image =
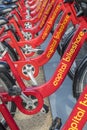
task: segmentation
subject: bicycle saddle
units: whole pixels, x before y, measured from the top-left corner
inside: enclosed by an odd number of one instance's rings
[[[9,8],[7,7],[14,9],[18,7],[18,5],[14,4],[8,5],[0,4],[0,10],[5,8]]]
[[[6,6],[13,9],[18,8],[18,5],[16,4],[10,4],[12,5],[8,5]]]
[[[0,19],[0,26],[8,23],[8,20],[2,17]]]
[[[12,11],[13,9],[9,7],[5,7],[7,8],[0,9],[0,16],[4,15]]]
[[[74,0],[64,0],[64,3],[70,3],[74,2]]]
[[[11,4],[17,2],[19,0],[3,0],[2,3],[5,4]]]
[[[6,7],[5,5],[1,4],[0,5],[0,9],[2,9]]]

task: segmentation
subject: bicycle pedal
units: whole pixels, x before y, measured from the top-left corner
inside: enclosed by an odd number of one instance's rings
[[[39,55],[43,53],[45,51],[43,50],[38,50],[37,53]]]
[[[49,130],[60,130],[61,124],[62,126],[61,118],[57,117],[53,120],[51,127],[50,126]]]
[[[49,111],[49,105],[48,107],[45,103],[43,106],[43,107],[40,112],[44,114],[48,113]]]

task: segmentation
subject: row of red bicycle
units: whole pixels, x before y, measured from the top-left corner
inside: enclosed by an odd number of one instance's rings
[[[0,111],[3,117],[1,117],[0,130],[6,130],[8,126],[10,130],[20,130],[13,118],[16,112],[16,107],[23,113],[28,115],[32,115],[37,113],[41,111],[47,113],[49,109],[47,105],[44,103],[44,99],[52,94],[60,87],[64,80],[68,73],[73,82],[73,95],[77,100],[77,102],[63,127],[62,124],[61,117],[56,119],[56,123],[53,122],[52,126],[48,128],[51,130],[59,129],[64,130],[82,130],[86,122],[87,108],[87,89],[86,85],[87,65],[86,46],[87,28],[87,1],[85,0],[25,0],[3,0],[0,6]],[[39,69],[51,59],[57,49],[60,56],[60,61],[53,75],[50,80],[43,84],[39,86],[36,80],[36,77],[39,73]],[[51,32],[52,36],[44,51],[41,48],[41,46],[48,37]],[[32,84],[31,86],[27,87],[22,79],[27,80],[31,80]]]

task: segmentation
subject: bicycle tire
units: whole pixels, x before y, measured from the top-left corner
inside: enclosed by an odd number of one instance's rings
[[[73,80],[75,73],[76,70],[84,57],[86,53],[87,49],[87,45],[85,43],[80,50],[76,58],[73,63],[73,65],[72,65],[68,74],[71,79],[72,80]],[[75,29],[73,29],[72,32],[71,32],[67,35],[65,39],[63,39],[61,43],[62,45],[61,46],[63,47],[60,48],[61,50],[60,49],[61,53],[60,52],[61,59],[63,55],[65,50],[66,50],[67,47],[69,43],[75,32]]]
[[[13,85],[15,85],[15,83],[13,79],[7,71],[2,71],[4,70],[1,71],[0,69],[0,87],[5,87],[4,88],[6,92],[7,91],[11,88],[12,88]],[[16,111],[16,104],[15,106],[14,102],[7,102],[9,103],[8,106],[9,104],[8,108],[12,116],[14,116]],[[1,119],[1,122],[5,128],[7,128],[7,124],[5,120],[3,119]],[[3,86],[1,86],[1,85],[2,85]],[[7,103],[6,104],[7,106]]]
[[[73,80],[73,95],[76,99],[77,101],[84,88],[87,83],[86,76],[87,78],[87,54],[80,64],[77,69]]]
[[[71,27],[68,29],[67,28],[67,32],[70,28],[72,28],[71,32],[70,30],[69,33],[66,34],[65,32],[64,37],[63,35],[62,39],[58,47],[57,46],[57,51],[60,56],[61,59],[70,41],[74,34],[75,30],[75,29]],[[73,79],[74,75],[74,69],[72,70],[71,68],[68,74],[71,79]]]
[[[2,42],[3,46],[8,48],[8,52],[11,57],[13,61],[17,61],[18,59],[18,58],[17,54],[11,46],[5,41]]]

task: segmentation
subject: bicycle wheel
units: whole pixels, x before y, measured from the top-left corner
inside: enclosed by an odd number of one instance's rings
[[[72,26],[70,27],[69,27],[63,36],[59,45],[57,48],[57,51],[61,58],[62,58],[63,55],[70,41],[74,34],[75,30],[76,29]],[[68,74],[71,79],[73,79],[76,67],[76,62],[74,62],[73,65],[72,65],[70,70]]]
[[[18,59],[18,57],[16,53],[12,47],[5,41],[2,42],[2,43],[5,48],[7,47],[9,55],[10,55],[13,61],[17,61]]]
[[[9,73],[5,71],[4,73],[3,69],[1,72],[0,70],[0,90],[4,89],[4,91],[8,91],[10,87],[11,89],[14,84],[15,86],[15,83],[13,79],[9,74]],[[7,102],[6,105],[7,106],[9,110],[13,117],[15,115],[16,107],[16,105],[12,102]],[[5,120],[0,113],[0,122],[4,125],[2,126],[7,127],[6,121]]]
[[[80,95],[83,91],[84,88],[87,83],[87,55],[82,61],[77,70],[76,71],[73,82],[73,96],[77,99],[78,99]]]
[[[72,65],[68,74],[71,79],[73,79],[75,74],[75,72],[77,68],[81,62],[83,58],[86,54],[87,50],[87,44],[84,44],[80,51],[79,52],[77,56]],[[74,34],[76,29],[71,27],[70,31],[66,30],[68,31],[68,33],[66,32],[62,39],[62,40],[59,46],[58,51],[62,59],[62,57],[66,49],[69,44],[70,41]]]

